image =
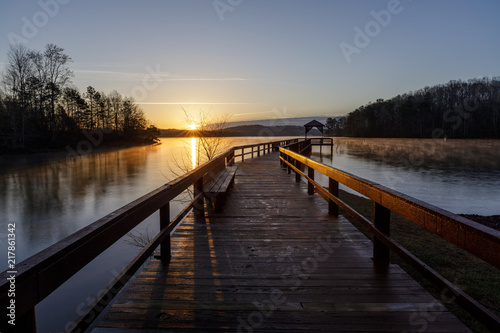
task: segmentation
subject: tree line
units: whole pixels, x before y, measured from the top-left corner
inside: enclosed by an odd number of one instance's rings
[[[82,139],[84,131],[103,130],[107,133],[104,141],[109,143],[115,141],[153,142],[160,132],[155,127],[148,124],[143,112],[132,98],[123,96],[116,91],[106,94],[90,86],[82,93],[70,83],[73,73],[68,66],[72,59],[64,53],[64,49],[49,43],[43,51],[31,50],[20,44],[9,48],[7,55],[7,63],[2,73],[0,92],[0,151],[23,150],[37,150],[51,148],[61,148],[68,145],[75,145]]]
[[[425,88],[394,97],[388,100],[379,99],[374,103],[362,106],[350,113],[344,118],[329,118],[327,122],[327,131],[328,135],[358,137],[396,137],[419,138],[500,138],[500,78],[482,78],[465,81],[453,80],[448,83]]]

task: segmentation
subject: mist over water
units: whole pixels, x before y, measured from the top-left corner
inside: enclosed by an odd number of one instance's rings
[[[416,139],[373,139],[351,138],[335,138],[333,154],[331,157],[329,149],[323,149],[323,154],[319,155],[319,148],[315,148],[312,158],[321,162],[388,187],[457,214],[500,215],[500,140],[450,140]]]

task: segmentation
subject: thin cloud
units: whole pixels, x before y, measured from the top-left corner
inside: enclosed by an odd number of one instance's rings
[[[271,111],[264,111],[260,112],[254,112],[240,113],[236,113],[232,115],[234,116],[241,116],[248,115],[263,114],[267,114],[273,112]]]
[[[120,76],[135,77],[140,78],[145,77],[143,76],[149,73],[147,72],[123,72],[119,71],[97,70],[75,70],[72,72],[79,73],[87,74],[108,75],[115,75]],[[159,72],[160,73],[155,73],[156,76],[165,77],[169,77],[169,73]]]
[[[200,77],[184,75],[173,75],[166,72],[155,72],[155,77],[161,77],[163,81],[248,81],[248,79],[235,77]],[[85,74],[106,75],[113,75],[115,76],[141,78],[145,75],[150,73],[148,71],[142,72],[133,72],[111,71],[107,70],[83,69],[77,69],[72,72]]]
[[[176,77],[171,76],[165,81],[248,81],[248,79],[242,78],[234,78],[230,77],[224,78],[219,78],[199,77],[180,77],[176,78]]]
[[[136,102],[136,104],[147,105],[252,105],[257,103],[243,103],[223,102]]]

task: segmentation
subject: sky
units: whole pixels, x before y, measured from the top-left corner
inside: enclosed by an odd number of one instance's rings
[[[71,83],[83,93],[88,85],[107,94],[116,89],[121,95],[134,97],[152,123],[161,128],[180,128],[185,126],[183,108],[194,115],[202,110],[215,115],[231,115],[231,122],[265,120],[274,125],[280,118],[344,115],[369,102],[394,96],[452,80],[500,76],[500,0],[280,0],[99,0],[17,0],[0,2],[0,69],[6,67],[8,44],[23,43],[30,49],[42,50],[49,42],[63,48],[72,59],[69,67],[75,73]]]

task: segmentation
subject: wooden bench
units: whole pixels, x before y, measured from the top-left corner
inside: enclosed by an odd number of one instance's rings
[[[204,193],[207,200],[212,206],[216,211],[220,211],[225,202],[227,193],[229,188],[233,186],[235,174],[237,170],[237,166],[230,166],[221,170],[216,174],[214,176],[211,181],[204,185]]]

